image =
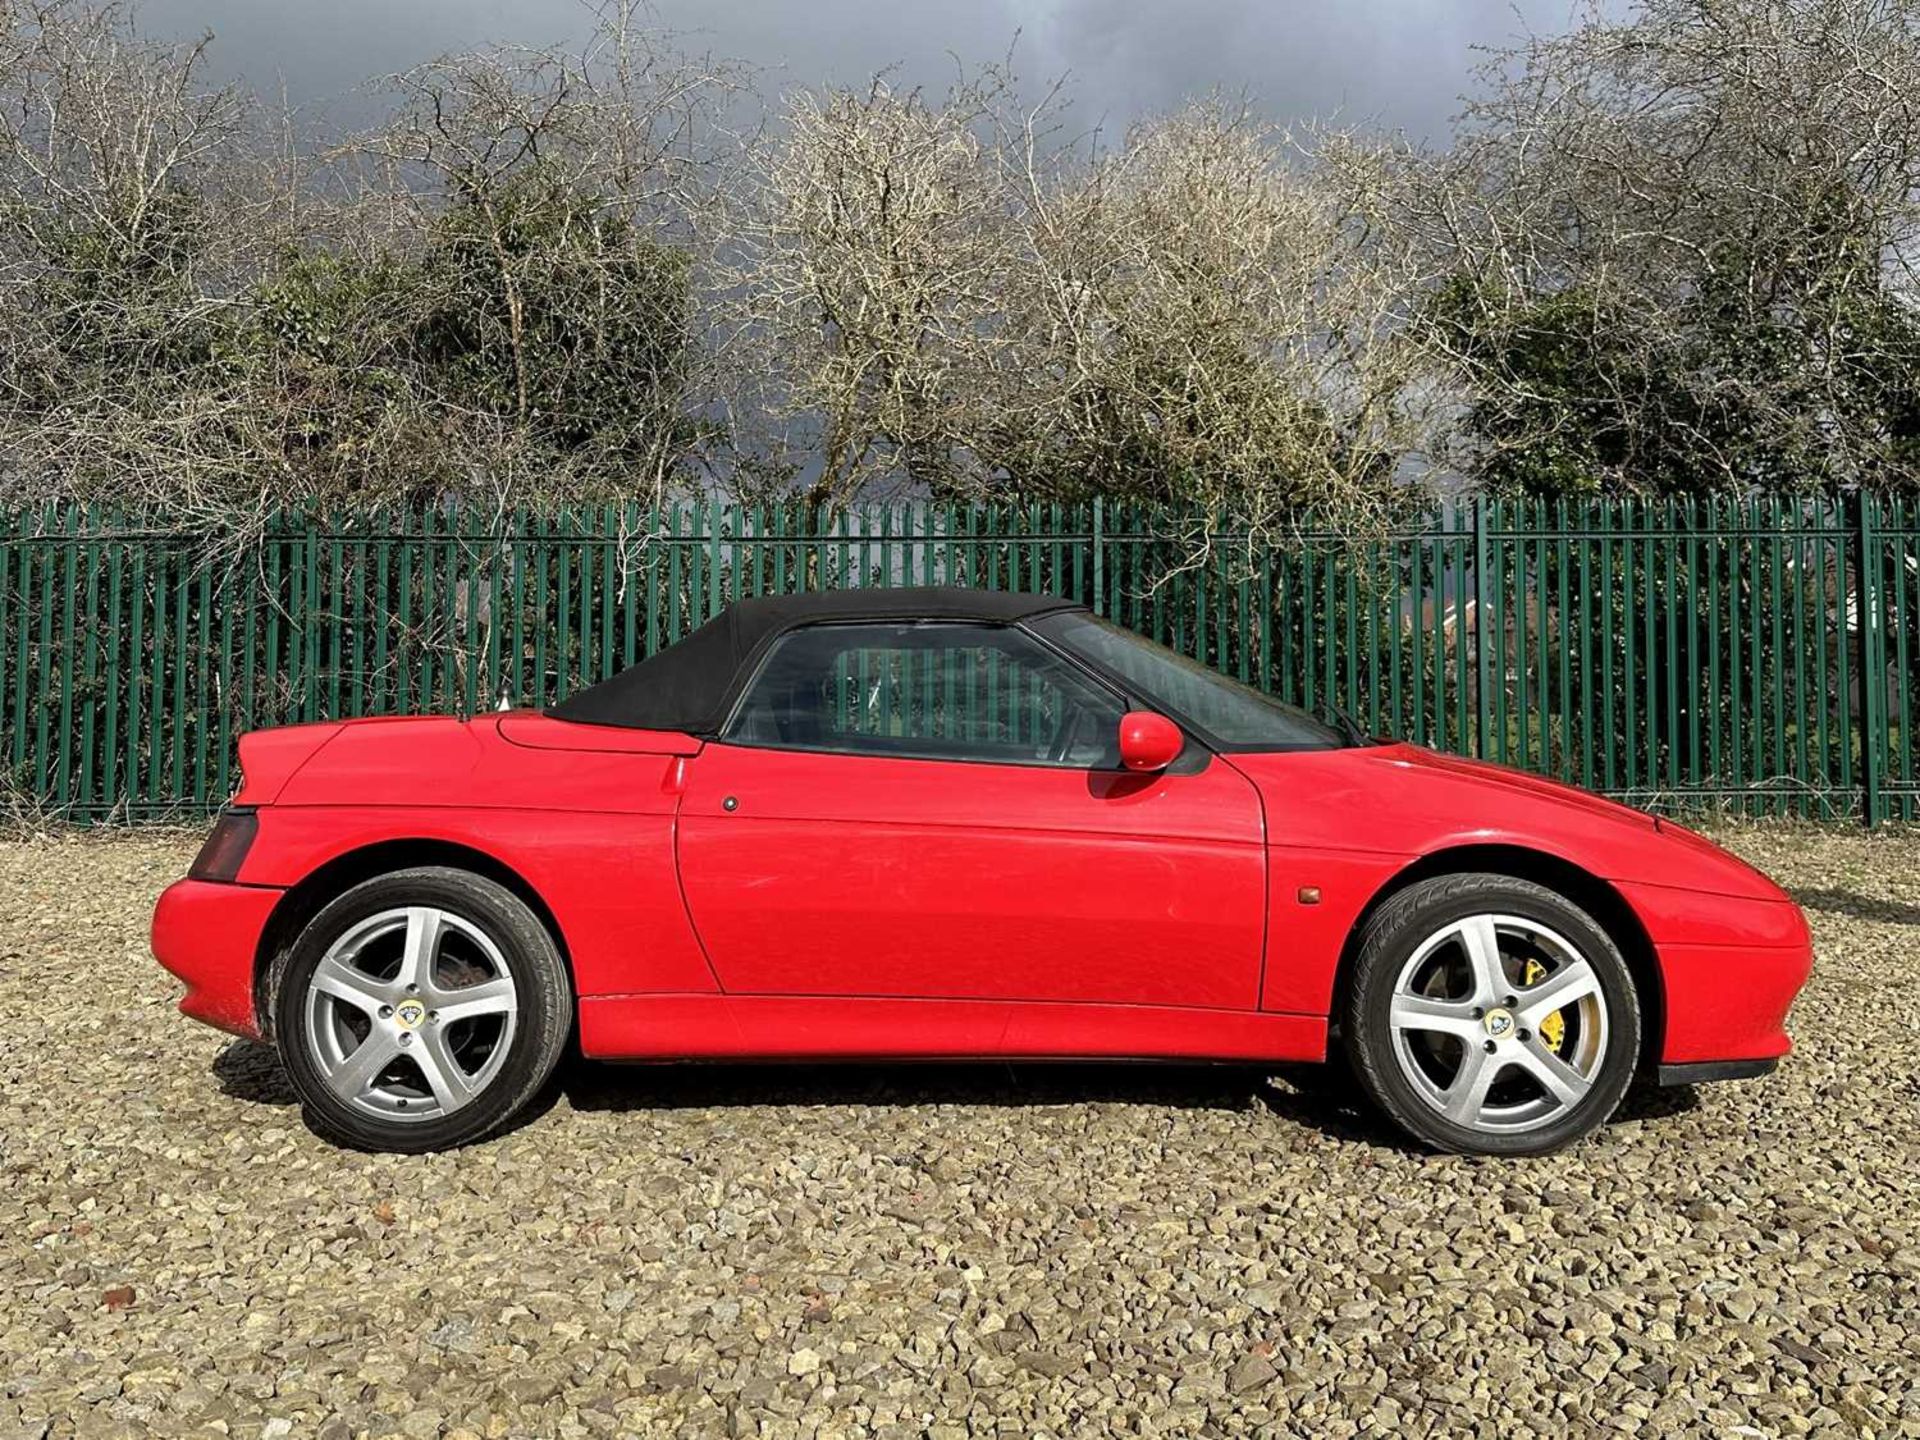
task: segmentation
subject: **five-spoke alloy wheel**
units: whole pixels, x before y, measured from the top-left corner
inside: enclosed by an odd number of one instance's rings
[[[1639,1057],[1639,1012],[1631,976],[1613,940],[1593,918],[1556,893],[1509,876],[1471,874],[1436,877],[1397,894],[1372,917],[1364,931],[1342,1021],[1349,1053],[1364,1086],[1391,1118],[1436,1149],[1525,1155],[1555,1150],[1590,1132],[1611,1114],[1631,1081]]]
[[[441,1148],[478,1138],[505,1123],[551,1075],[568,1033],[573,1005],[564,966],[547,931],[516,896],[491,881],[461,870],[426,866],[377,877],[349,890],[322,910],[298,937],[278,975],[274,998],[276,1031],[289,1072],[318,1130],[363,1147],[412,1151]]]

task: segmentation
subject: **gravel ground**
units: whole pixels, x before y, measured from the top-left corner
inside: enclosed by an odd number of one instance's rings
[[[1730,841],[1790,884],[1812,916],[1821,963],[1795,1018],[1800,1051],[1772,1080],[1636,1098],[1595,1141],[1549,1161],[1485,1162],[1411,1154],[1366,1115],[1231,1071],[1145,1067],[621,1070],[577,1065],[549,1109],[504,1138],[457,1154],[410,1158],[343,1153],[308,1134],[272,1055],[184,1021],[144,946],[151,898],[190,858],[194,837],[100,836],[0,845],[0,1435],[382,1436],[1307,1434],[1920,1434],[1920,838],[1790,829],[1733,831]]]

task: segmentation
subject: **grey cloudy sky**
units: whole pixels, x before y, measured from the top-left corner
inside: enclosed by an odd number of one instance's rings
[[[1573,0],[994,0],[941,4],[886,0],[656,0],[658,24],[685,36],[685,44],[755,66],[766,93],[827,81],[857,84],[890,65],[898,82],[939,86],[954,73],[954,55],[969,66],[1003,58],[1012,44],[1016,69],[1029,83],[1070,75],[1079,120],[1119,125],[1214,87],[1250,92],[1277,119],[1330,116],[1439,137],[1475,62],[1472,46],[1505,43],[1526,31],[1563,28]],[[590,24],[581,0],[147,0],[142,11],[149,34],[184,36],[213,31],[216,74],[287,95],[297,105],[350,117],[366,105],[348,98],[365,80],[445,53],[497,42],[544,44],[578,37]]]

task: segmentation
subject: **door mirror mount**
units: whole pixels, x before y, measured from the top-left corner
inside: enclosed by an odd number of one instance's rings
[[[1178,726],[1164,716],[1152,711],[1128,711],[1122,718],[1119,729],[1119,750],[1122,763],[1127,770],[1138,773],[1153,773],[1163,771],[1177,759],[1185,745],[1185,736]]]

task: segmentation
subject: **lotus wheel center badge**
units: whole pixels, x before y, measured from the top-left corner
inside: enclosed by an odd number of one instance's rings
[[[1504,1039],[1512,1033],[1515,1027],[1514,1017],[1507,1009],[1496,1008],[1487,1012],[1483,1020],[1485,1031],[1491,1039]]]
[[[394,1009],[394,1020],[403,1028],[409,1030],[417,1028],[426,1017],[426,1008],[423,1002],[416,998],[408,998],[400,1002]]]

